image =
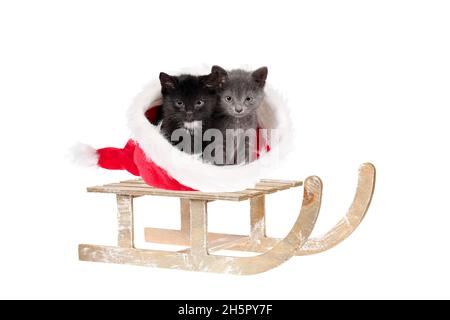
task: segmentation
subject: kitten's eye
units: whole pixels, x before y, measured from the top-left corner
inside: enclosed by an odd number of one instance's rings
[[[226,96],[225,99],[227,102],[231,102],[232,101],[232,97],[230,96]]]
[[[198,100],[197,102],[196,100],[195,107],[199,108],[203,106],[204,105],[204,101],[202,100]]]
[[[253,97],[246,97],[245,101],[248,102],[252,102],[253,101]]]
[[[184,106],[184,103],[182,101],[178,100],[175,102],[178,107],[180,107],[180,108]]]

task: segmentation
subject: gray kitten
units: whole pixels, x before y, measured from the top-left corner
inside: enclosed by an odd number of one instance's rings
[[[256,157],[256,150],[257,110],[263,102],[265,96],[264,92],[264,88],[268,72],[267,67],[262,67],[252,72],[245,71],[240,69],[227,71],[218,66],[212,66],[212,72],[220,75],[222,79],[222,89],[219,94],[219,100],[213,122],[212,127],[220,130],[224,139],[224,162],[215,164],[239,164],[245,162],[252,162]]]

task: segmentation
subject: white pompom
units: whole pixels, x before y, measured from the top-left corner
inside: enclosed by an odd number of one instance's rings
[[[78,143],[69,149],[69,157],[72,163],[80,166],[89,167],[93,167],[97,165],[99,158],[98,154],[96,149],[89,145],[81,143]]]

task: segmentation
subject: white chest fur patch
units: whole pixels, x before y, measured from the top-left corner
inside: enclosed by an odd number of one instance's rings
[[[184,122],[184,127],[187,129],[192,131],[192,130],[196,129],[201,128],[202,125],[202,121],[194,121],[190,122]]]

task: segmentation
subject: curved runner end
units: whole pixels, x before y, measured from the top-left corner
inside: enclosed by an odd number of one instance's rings
[[[374,165],[370,163],[366,163],[360,166],[358,183],[356,193],[353,202],[344,218],[340,221],[327,233],[321,237],[309,239],[302,247],[300,247],[297,251],[296,255],[309,255],[319,253],[327,250],[337,245],[350,236],[363,220],[370,205],[374,190],[375,184],[376,170]]]

